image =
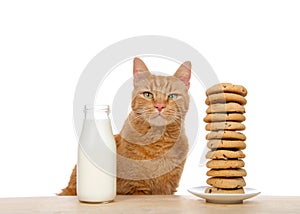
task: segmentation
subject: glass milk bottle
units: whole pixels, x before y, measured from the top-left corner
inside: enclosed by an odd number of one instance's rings
[[[98,106],[90,106],[92,107],[85,106],[84,110],[85,116],[81,135],[79,141],[78,152],[77,175],[77,190],[78,200],[82,202],[99,203],[112,201],[116,195],[116,146],[112,131],[109,115],[109,105],[100,105]]]

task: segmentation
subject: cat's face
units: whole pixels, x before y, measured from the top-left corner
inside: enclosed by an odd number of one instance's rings
[[[132,109],[137,117],[141,118],[152,126],[164,126],[174,122],[180,124],[181,124],[185,116],[189,106],[189,96],[188,94],[189,82],[191,74],[191,66],[190,62],[186,62],[180,66],[173,76],[159,76],[151,74],[142,60],[135,58],[134,63],[134,86],[132,104]]]

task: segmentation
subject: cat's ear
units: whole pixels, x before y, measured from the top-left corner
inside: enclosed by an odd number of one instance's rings
[[[135,84],[141,80],[148,77],[150,74],[150,73],[146,65],[145,64],[141,59],[136,57],[135,59],[134,57],[133,66],[133,70],[134,82]]]
[[[134,75],[138,72],[140,72],[149,71],[147,67],[143,61],[139,58],[135,57],[133,63],[133,69]]]
[[[189,88],[190,84],[191,70],[191,62],[189,61],[187,61],[183,63],[178,69],[175,73],[174,76],[179,79]]]

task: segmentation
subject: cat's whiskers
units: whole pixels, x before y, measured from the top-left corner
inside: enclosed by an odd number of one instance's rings
[[[135,114],[136,116],[132,118],[130,118],[130,122],[136,122],[134,121],[142,119],[143,123],[145,120],[143,118],[144,115],[142,114]]]
[[[145,124],[148,128],[149,126],[149,125],[146,119],[144,118],[146,117],[150,118],[149,117],[148,115],[150,114],[151,116],[151,110],[147,110],[149,109],[145,110],[143,109],[142,113],[141,111],[140,114],[134,114],[134,118],[133,116],[130,120],[129,119],[130,123],[135,124],[139,124],[140,128],[143,128],[140,126],[145,126]]]

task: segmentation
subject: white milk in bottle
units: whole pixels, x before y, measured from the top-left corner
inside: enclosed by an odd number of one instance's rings
[[[78,152],[77,175],[77,190],[78,200],[82,202],[99,203],[112,201],[116,195],[116,144],[112,133],[111,122],[109,116],[109,106],[105,105],[100,105],[98,106],[85,106],[84,110],[85,114],[85,117],[81,134],[79,141]]]

